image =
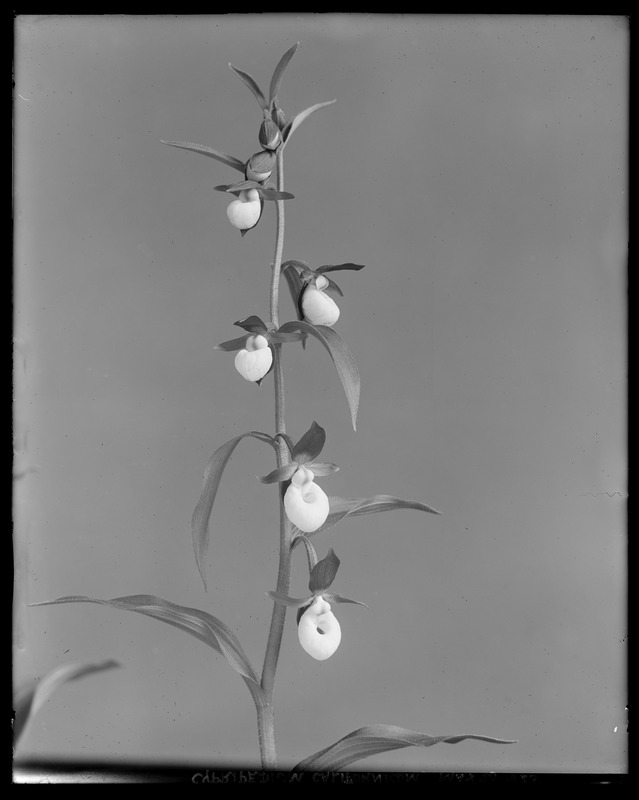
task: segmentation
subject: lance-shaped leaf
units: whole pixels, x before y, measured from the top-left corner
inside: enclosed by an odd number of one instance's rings
[[[161,140],[161,143],[174,147],[202,154],[208,157],[215,159],[244,173],[245,169],[245,163],[231,156],[204,145],[188,142],[167,141]]]
[[[268,484],[283,482],[289,480],[298,469],[298,463],[293,463],[277,468],[265,476],[258,477],[258,479],[261,483]]]
[[[19,739],[34,716],[59,687],[68,682],[93,674],[121,666],[116,660],[108,660],[98,663],[71,663],[63,665],[51,671],[34,686],[28,685],[17,690],[14,702],[14,745],[17,745]]]
[[[292,331],[297,330],[305,332],[317,338],[329,352],[336,368],[346,395],[350,410],[353,428],[356,429],[356,423],[360,394],[360,377],[358,368],[350,352],[341,337],[330,327],[319,325],[315,326],[302,320],[288,322],[281,326],[280,331]]]
[[[437,515],[442,513],[419,501],[404,500],[393,496],[380,494],[369,498],[352,498],[348,499],[337,497],[329,497],[330,511],[325,523],[315,531],[308,535],[313,535],[326,531],[345,517],[371,514],[400,509],[409,509],[418,510]]]
[[[299,41],[289,49],[282,57],[275,68],[271,81],[269,94],[270,106],[273,107],[273,104],[278,95],[279,87],[283,73],[286,67],[299,46]]]
[[[242,328],[253,334],[263,334],[268,330],[266,325],[257,315],[251,315],[251,316],[235,322],[233,324]]]
[[[256,98],[260,106],[264,111],[268,110],[268,104],[262,92],[256,82],[250,74],[236,68],[229,61],[229,66],[251,90]]]
[[[336,99],[320,103],[306,109],[298,114],[286,124],[282,132],[282,137],[285,143],[287,142],[291,135],[303,121],[316,111],[322,108],[330,105],[336,102]]]
[[[67,596],[30,605],[39,606],[83,602],[103,605],[120,610],[130,611],[154,618],[186,632],[203,642],[220,654],[224,656],[231,665],[244,679],[254,697],[258,697],[261,692],[258,678],[239,641],[233,632],[217,618],[206,612],[193,608],[181,606],[153,595],[132,595],[105,600],[82,596]]]
[[[314,566],[310,574],[309,586],[309,590],[315,594],[324,592],[332,583],[337,573],[340,563],[339,559],[334,552],[332,548],[330,548],[327,555]]]
[[[411,746],[429,747],[439,743],[456,744],[467,739],[472,739],[497,744],[509,744],[515,741],[471,734],[452,736],[432,736],[393,725],[375,724],[357,729],[328,747],[312,755],[295,766],[293,771],[338,771],[358,760],[381,753]]]
[[[276,449],[276,445],[271,436],[260,432],[251,431],[234,438],[217,449],[211,458],[204,472],[202,492],[192,517],[192,535],[196,562],[205,588],[207,588],[205,563],[205,559],[210,540],[209,522],[212,509],[222,475],[227,464],[238,443],[244,438],[249,436],[268,443]]]
[[[304,464],[315,459],[323,449],[325,443],[326,435],[325,430],[314,421],[311,426],[300,439],[293,448],[292,459],[299,464]]]

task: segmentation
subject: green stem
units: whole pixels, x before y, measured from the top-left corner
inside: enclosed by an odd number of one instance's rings
[[[274,731],[273,696],[275,677],[283,633],[287,607],[275,601],[273,609],[261,678],[262,702],[258,707],[258,731],[262,766],[266,769],[274,769],[277,765]],[[280,541],[277,591],[284,594],[289,593],[291,565],[291,526],[285,513],[283,502],[283,488],[280,488],[279,497],[280,521]],[[276,202],[277,216],[277,229],[274,261],[272,267],[271,296],[271,324],[275,329],[279,328],[279,289],[284,237],[284,203],[280,199]],[[274,344],[273,348],[274,358],[275,412],[275,434],[285,434],[284,389],[281,355],[281,344]],[[283,439],[278,437],[277,463],[279,468],[289,462],[289,452]],[[283,191],[283,159],[281,149],[277,156],[278,180],[278,191]]]

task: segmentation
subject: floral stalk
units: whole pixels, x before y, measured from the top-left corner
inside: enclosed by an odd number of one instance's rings
[[[274,603],[262,674],[261,683],[264,700],[264,708],[258,707],[258,727],[261,759],[263,768],[275,768],[277,764],[274,731],[273,696],[275,676],[286,616],[286,605]],[[280,487],[279,498],[280,522],[280,543],[277,591],[283,594],[288,594],[290,584],[291,562],[291,526],[284,509],[283,491]],[[271,291],[271,323],[275,328],[279,328],[279,292],[284,236],[284,202],[276,200],[277,224],[275,254],[272,268]],[[275,428],[277,434],[285,434],[284,389],[281,353],[281,344],[274,344]],[[277,440],[277,463],[279,469],[289,462],[289,453],[285,442],[280,435]],[[281,149],[277,155],[277,189],[283,192],[283,154]]]

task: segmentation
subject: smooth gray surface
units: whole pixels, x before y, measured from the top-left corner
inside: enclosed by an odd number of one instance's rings
[[[343,644],[331,660],[315,663],[300,648],[291,617],[283,643],[276,697],[278,749],[286,767],[362,725],[383,721],[432,734],[481,733],[520,741],[507,747],[471,742],[425,750],[406,749],[358,763],[360,769],[622,772],[626,770],[626,352],[627,22],[616,17],[266,16],[18,17],[16,26],[15,207],[16,464],[30,470],[16,483],[14,663],[18,683],[69,661],[117,659],[127,667],[66,686],[46,705],[21,745],[24,756],[231,764],[257,760],[254,708],[243,683],[223,660],[186,635],[152,620],[95,606],[28,608],[25,604],[72,593],[106,598],[145,592],[212,612],[234,629],[256,666],[261,666],[277,566],[276,490],[254,480],[274,467],[271,449],[251,439],[240,444],[224,477],[214,511],[208,594],[203,593],[190,545],[190,523],[206,462],[218,445],[247,430],[273,431],[272,376],[258,389],[243,381],[215,344],[240,334],[232,322],[250,314],[268,315],[269,264],[273,256],[275,209],[270,203],[258,228],[242,239],[226,220],[227,199],[212,188],[239,175],[211,159],[162,146],[160,139],[196,141],[247,159],[256,150],[261,110],[227,63],[250,71],[266,91],[276,61],[296,40],[301,43],[284,77],[279,98],[286,113],[338,98],[299,127],[286,150],[285,185],[297,198],[287,204],[285,256],[318,265],[355,260],[367,269],[337,278],[344,291],[338,325],[362,372],[362,401],[357,434],[329,357],[318,344],[286,347],[287,423],[295,439],[316,419],[328,432],[324,456],[342,469],[320,483],[329,494],[360,496],[387,493],[425,501],[444,512],[440,518],[407,510],[348,521],[316,540],[321,556],[332,545],[343,562],[333,588],[371,607],[339,606]],[[308,578],[300,552],[290,592],[303,595]],[[295,316],[283,286],[281,320]]]

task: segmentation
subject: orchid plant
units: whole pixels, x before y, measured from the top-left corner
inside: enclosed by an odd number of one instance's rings
[[[331,547],[323,558],[319,558],[312,538],[350,517],[408,508],[436,515],[437,511],[425,503],[382,494],[367,498],[329,497],[315,481],[338,471],[337,465],[320,459],[327,433],[315,420],[296,442],[287,433],[284,409],[283,350],[292,345],[305,346],[309,336],[319,340],[332,359],[347,399],[352,425],[355,430],[360,394],[360,375],[350,351],[334,327],[341,314],[334,297],[343,293],[329,275],[337,271],[361,271],[364,265],[349,262],[313,267],[301,260],[283,261],[285,204],[295,196],[284,190],[283,155],[295,132],[312,114],[336,101],[320,102],[287,119],[279,104],[279,90],[284,71],[296,51],[297,43],[282,56],[274,71],[267,96],[250,74],[229,65],[256,98],[262,113],[257,136],[261,149],[244,161],[199,143],[167,141],[163,144],[205,155],[243,174],[238,182],[215,186],[216,190],[233,197],[226,210],[229,222],[244,236],[261,221],[265,201],[276,203],[275,252],[271,268],[269,321],[251,315],[235,323],[245,334],[217,345],[218,350],[235,353],[235,368],[245,381],[259,385],[273,373],[275,429],[273,434],[251,430],[219,446],[206,466],[201,494],[192,518],[192,535],[196,564],[206,591],[206,569],[212,511],[224,469],[240,441],[249,436],[273,449],[277,467],[258,480],[278,487],[276,499],[279,510],[279,563],[275,590],[265,591],[273,605],[262,669],[259,673],[232,630],[207,611],[185,607],[155,596],[135,595],[106,600],[74,595],[34,605],[83,602],[96,603],[149,616],[178,628],[208,645],[239,673],[255,702],[261,767],[265,769],[277,768],[274,720],[275,679],[288,607],[297,609],[297,631],[300,645],[307,654],[320,662],[331,657],[341,644],[341,629],[333,608],[342,603],[366,605],[330,590],[341,562]],[[356,761],[378,753],[411,746],[427,747],[440,742],[456,743],[467,738],[504,744],[510,741],[482,735],[432,736],[385,723],[356,729],[295,765],[297,770],[339,770]],[[302,598],[289,597],[293,551],[303,546],[309,571],[309,595]],[[282,275],[290,291],[296,311],[295,318],[280,324],[279,297]],[[71,677],[96,670],[95,666],[77,667],[69,673]],[[237,392],[249,390],[238,381]]]

